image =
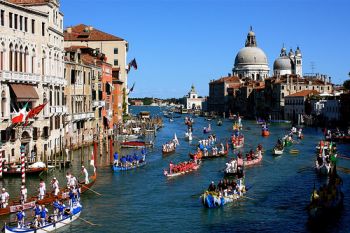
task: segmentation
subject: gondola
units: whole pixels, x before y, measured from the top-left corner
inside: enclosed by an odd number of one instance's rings
[[[216,155],[212,155],[214,154],[211,152],[207,154],[209,155],[205,156],[203,155],[199,158],[197,159],[204,159],[202,160],[209,159],[218,158],[222,157],[226,157],[228,154],[228,150],[224,150],[226,151],[221,152],[223,151],[218,151]],[[194,159],[194,157],[196,153],[189,153],[189,157],[192,159]]]
[[[176,177],[179,176],[184,175],[193,171],[197,170],[200,166],[200,161],[187,161],[186,163],[187,165],[190,164],[186,170],[186,168],[180,169],[177,170],[177,167],[175,171],[170,171],[170,169],[168,170],[163,170],[163,175],[168,178]],[[180,164],[174,165],[174,167],[179,166],[181,167],[182,166],[181,164],[184,164],[185,167],[185,165],[184,163],[180,163]]]
[[[249,167],[257,164],[261,162],[262,160],[262,154],[257,155],[254,159],[247,161],[249,160],[244,160],[244,165],[245,167]]]
[[[38,233],[43,233],[55,231],[60,228],[65,226],[78,219],[82,211],[82,207],[80,203],[76,201],[71,208],[72,209],[67,209],[64,213],[62,217],[62,219],[55,221],[48,221],[45,226],[38,227],[34,227],[32,222],[27,223],[26,222],[24,227],[23,228],[13,227],[10,226],[5,224],[4,231],[6,233],[20,233],[18,232],[25,233],[31,233],[29,232]]]
[[[128,141],[124,142],[121,142],[121,147],[124,148],[138,148],[151,147],[154,145],[151,143],[147,143],[143,141]]]

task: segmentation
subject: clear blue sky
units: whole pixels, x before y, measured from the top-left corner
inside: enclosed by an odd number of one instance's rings
[[[244,44],[247,33],[251,24],[256,34],[258,46],[264,50],[267,55],[271,71],[274,60],[278,57],[283,42],[288,50],[299,45],[303,55],[303,73],[312,72],[311,63],[314,62],[314,72],[326,74],[330,76],[335,83],[341,83],[347,78],[350,71],[350,1],[344,0],[237,0],[98,0],[61,0],[61,9],[65,16],[65,27],[83,23],[123,38],[129,42],[128,62],[135,57],[139,67],[137,71],[133,70],[129,73],[129,85],[136,81],[135,89],[130,97],[181,97],[187,93],[193,83],[200,95],[208,95],[208,82],[226,75],[231,71],[236,54]]]

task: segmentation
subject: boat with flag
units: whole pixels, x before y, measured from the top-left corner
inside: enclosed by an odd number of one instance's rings
[[[172,164],[174,163],[170,162],[168,170],[164,169],[162,174],[168,178],[184,175],[193,171],[197,170],[200,166],[201,163],[200,160],[191,160],[189,161],[181,162],[177,164]]]
[[[226,157],[228,154],[229,150],[228,146],[229,148],[228,142],[226,145],[226,149],[222,143],[221,143],[219,147],[215,146],[210,147],[209,151],[206,147],[203,151],[198,148],[196,153],[189,153],[190,158],[193,159],[211,159],[215,158]],[[218,149],[219,148],[221,149]]]
[[[185,132],[185,140],[188,141],[192,141],[193,137],[192,136],[192,130],[189,128],[187,132]]]
[[[170,141],[162,145],[162,154],[165,155],[171,154],[175,152],[176,148],[179,144],[179,142],[177,138],[176,133],[175,133],[174,137],[175,138]]]
[[[5,223],[4,232],[7,233],[32,233],[30,232],[37,233],[43,233],[55,231],[69,224],[79,218],[80,215],[82,211],[82,205],[78,202],[74,202],[71,207],[65,209],[61,218],[58,218],[55,222],[55,216],[49,216],[48,221],[45,221],[45,224],[42,226],[38,226],[37,227],[33,220],[33,222],[28,222],[24,223],[22,227],[19,227],[16,223],[16,226],[12,226]]]

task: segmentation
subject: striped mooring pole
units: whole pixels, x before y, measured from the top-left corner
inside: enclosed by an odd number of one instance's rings
[[[2,178],[3,174],[3,167],[2,166],[3,162],[2,158],[2,154],[0,154],[0,178]]]
[[[24,145],[21,145],[20,149],[21,155],[21,173],[22,181],[22,185],[25,185],[25,155],[24,151],[25,153],[25,149]]]

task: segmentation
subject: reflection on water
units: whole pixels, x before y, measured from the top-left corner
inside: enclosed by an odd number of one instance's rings
[[[316,142],[322,137],[321,131],[313,128],[304,128],[305,139],[293,147],[301,152],[296,155],[286,153],[276,158],[272,157],[271,150],[278,138],[289,129],[288,125],[270,125],[271,136],[264,138],[260,136],[260,127],[253,122],[243,121],[246,145],[244,150],[255,148],[258,143],[262,144],[266,150],[264,160],[261,164],[246,171],[246,185],[251,188],[246,195],[250,198],[223,207],[219,209],[205,209],[200,202],[199,196],[212,180],[216,182],[223,177],[222,170],[227,159],[221,158],[204,162],[199,170],[185,176],[167,180],[162,174],[163,168],[167,168],[170,161],[177,162],[189,159],[188,153],[194,150],[196,141],[205,137],[202,133],[202,129],[209,123],[202,118],[195,118],[194,131],[194,141],[191,143],[184,141],[185,126],[182,118],[175,118],[174,122],[164,121],[165,127],[157,133],[155,148],[149,150],[147,165],[139,169],[122,173],[112,173],[110,167],[105,165],[98,167],[98,180],[92,188],[103,195],[99,197],[90,192],[83,195],[83,203],[84,209],[81,217],[95,223],[102,224],[101,228],[90,226],[84,222],[77,220],[70,226],[64,228],[59,232],[257,232],[323,232],[350,232],[349,197],[349,175],[339,172],[344,182],[345,208],[338,220],[334,223],[330,222],[323,226],[324,231],[317,231],[307,223],[307,214],[304,207],[309,203],[311,191],[315,183],[317,188],[321,182],[325,182],[324,178],[317,177],[312,169],[297,173],[299,169],[313,166],[313,161]],[[175,154],[163,157],[161,151],[161,145],[173,137],[175,132],[181,144]],[[219,127],[212,121],[212,127],[219,140],[225,141],[230,137],[232,122],[225,120],[223,126]],[[339,145],[338,149],[344,154],[350,154],[350,149],[348,145]],[[19,183],[14,179],[1,181],[8,186],[15,187]],[[73,171],[79,175],[79,154],[77,154]],[[350,167],[350,160],[340,160],[339,166]],[[155,112],[159,113],[159,108],[140,107],[132,111],[151,109]],[[57,171],[55,175],[64,178],[65,171]],[[38,183],[38,179],[31,179],[30,184],[34,186]],[[130,149],[121,153],[131,153]]]

